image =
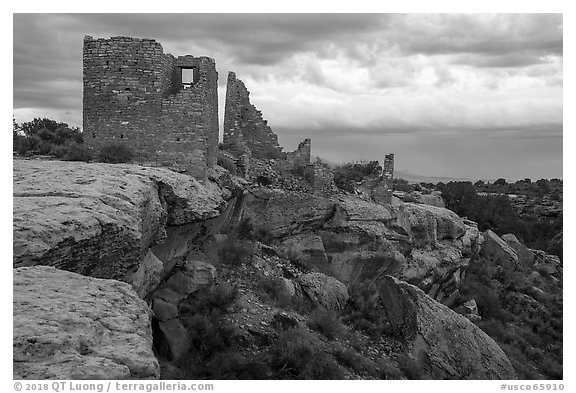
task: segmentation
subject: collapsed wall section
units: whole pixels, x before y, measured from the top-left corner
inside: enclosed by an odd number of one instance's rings
[[[236,78],[235,72],[229,72],[227,83],[223,146],[225,150],[229,151],[239,156],[245,154],[249,151],[254,158],[261,159],[271,159],[284,158],[285,154],[282,150],[278,143],[278,138],[267,124],[267,121],[263,119],[262,114],[255,106],[250,103],[249,96],[249,92],[242,81]]]
[[[98,150],[107,143],[121,143],[133,149],[135,163],[158,166],[171,166],[197,177],[204,177],[207,167],[214,165],[217,158],[218,128],[217,74],[214,60],[207,57],[182,56],[177,58],[169,54],[164,54],[162,46],[154,40],[125,37],[113,37],[109,39],[95,39],[86,35],[84,39],[83,64],[84,83],[83,102],[83,125],[86,143]]]
[[[308,138],[301,142],[298,146],[297,150],[293,152],[288,152],[286,155],[286,160],[294,166],[310,164],[311,160],[311,140]]]

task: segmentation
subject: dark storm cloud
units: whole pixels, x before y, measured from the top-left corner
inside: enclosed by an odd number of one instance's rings
[[[241,63],[267,65],[276,63],[295,53],[308,50],[321,50],[320,43],[328,41],[338,42],[342,39],[373,31],[381,27],[385,16],[376,14],[328,14],[322,15],[308,14],[122,14],[73,14],[60,17],[63,24],[62,28],[73,31],[91,31],[95,34],[112,35],[130,35],[155,38],[164,43],[168,42],[176,46],[180,43],[202,41],[205,45],[216,49],[224,46],[229,54]]]
[[[389,38],[404,54],[449,55],[467,54],[466,63],[474,66],[491,67],[523,66],[542,62],[542,57],[549,55],[561,56],[563,52],[563,34],[562,30],[563,18],[561,14],[502,14],[496,15],[466,14],[438,14],[430,16],[424,16],[417,14],[393,19],[390,28],[391,33]]]
[[[331,15],[251,14],[14,14],[14,93],[15,107],[28,107],[40,104],[52,108],[61,108],[69,100],[60,98],[64,94],[72,93],[65,87],[71,82],[77,82],[77,87],[74,95],[77,100],[81,91],[82,71],[81,67],[82,37],[88,35],[103,37],[122,35],[153,38],[162,43],[166,52],[179,49],[182,53],[199,53],[218,58],[225,55],[238,68],[246,67],[249,75],[262,76],[259,72],[251,72],[250,66],[259,65],[270,66],[298,52],[322,49],[321,42],[342,40],[346,37],[358,37],[363,33],[377,29],[385,18],[381,15],[361,14],[335,14]],[[226,69],[220,69],[220,85],[226,85]]]

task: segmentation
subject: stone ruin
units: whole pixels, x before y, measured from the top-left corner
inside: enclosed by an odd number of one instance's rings
[[[277,137],[259,111],[250,101],[249,92],[243,82],[236,78],[235,72],[228,72],[222,150],[218,149],[218,76],[214,58],[187,55],[175,57],[164,53],[161,44],[152,39],[145,39],[125,37],[96,38],[85,35],[83,53],[83,126],[86,143],[97,150],[109,143],[121,143],[129,146],[134,153],[133,163],[151,166],[167,166],[199,178],[206,177],[208,169],[217,163],[219,156],[223,155],[235,164],[238,176],[256,177],[267,163],[272,162],[275,170],[288,171],[297,169],[312,184],[314,193],[329,194],[335,191],[331,168],[318,162],[311,163],[311,139],[305,139],[294,152],[284,152]],[[383,174],[367,183],[372,199],[384,203],[390,203],[392,193],[393,155],[388,155],[385,160]]]
[[[218,120],[217,75],[214,59],[207,57],[182,56],[178,57],[163,53],[162,45],[154,40],[124,37],[113,37],[109,39],[95,39],[87,35],[84,39],[83,60],[83,125],[86,143],[97,149],[109,142],[123,143],[130,147],[135,154],[134,161],[143,165],[170,166],[184,170],[194,176],[203,177],[207,168],[216,163],[218,147]]]

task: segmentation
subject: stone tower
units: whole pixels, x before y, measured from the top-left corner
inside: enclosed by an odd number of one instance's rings
[[[203,177],[208,167],[216,163],[218,139],[218,121],[217,74],[214,60],[207,57],[181,56],[176,58],[169,54],[164,54],[161,44],[152,39],[145,39],[125,37],[100,38],[95,39],[87,35],[84,39],[83,60],[83,127],[86,143],[97,149],[108,143],[122,143],[134,150],[134,163],[149,165],[162,165],[176,167],[196,177]]]

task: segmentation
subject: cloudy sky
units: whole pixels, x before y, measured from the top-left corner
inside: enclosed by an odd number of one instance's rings
[[[223,109],[227,71],[232,70],[247,84],[253,103],[261,110],[286,150],[293,150],[304,137],[312,137],[313,154],[335,162],[382,159],[386,153],[395,152],[397,168],[421,175],[492,179],[502,177],[509,179],[562,177],[563,105],[563,20],[561,14],[275,14],[13,14],[14,75],[13,88],[14,115],[19,123],[37,117],[48,117],[82,127],[82,36],[107,37],[121,35],[158,39],[166,53],[204,55],[215,58],[219,75],[221,113]]]

